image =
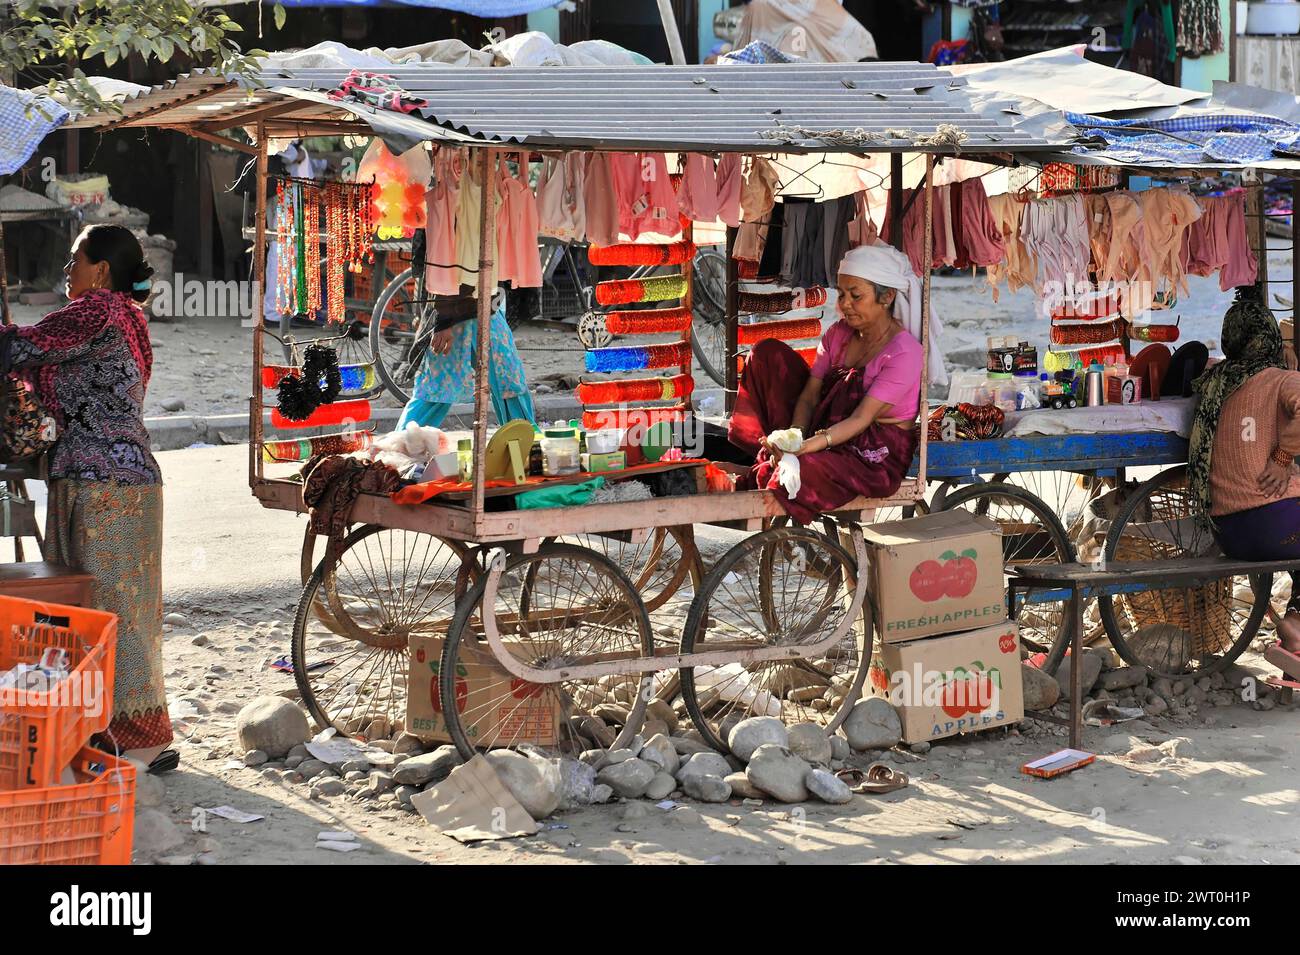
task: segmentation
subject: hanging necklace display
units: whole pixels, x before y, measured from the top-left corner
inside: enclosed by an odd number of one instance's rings
[[[322,307],[321,286],[321,270],[319,261],[321,237],[320,226],[320,190],[314,183],[301,185],[304,207],[304,231],[306,240],[309,244],[306,262],[306,314],[315,316]]]
[[[302,187],[300,183],[294,182],[291,188],[293,203],[294,238],[295,284],[296,293],[293,310],[294,314],[304,314],[307,310],[306,277],[306,237],[304,233],[304,217]]]
[[[325,186],[326,239],[327,245],[326,272],[326,283],[327,315],[330,322],[343,322],[346,317],[344,276],[347,252],[344,228],[344,190],[340,183],[330,183]]]

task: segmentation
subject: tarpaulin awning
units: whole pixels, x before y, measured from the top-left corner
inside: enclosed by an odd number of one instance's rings
[[[12,175],[28,161],[46,135],[67,120],[69,113],[67,109],[43,95],[0,85],[0,175]]]

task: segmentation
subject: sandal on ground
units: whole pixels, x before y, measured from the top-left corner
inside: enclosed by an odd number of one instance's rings
[[[147,772],[154,775],[158,775],[175,770],[179,766],[180,760],[179,754],[176,750],[168,749],[158,754],[149,765]]]
[[[865,794],[882,794],[896,791],[908,786],[910,781],[907,774],[893,769],[885,764],[877,762],[870,765],[865,771],[860,769],[844,769],[837,772],[836,776],[846,783],[854,793]]]

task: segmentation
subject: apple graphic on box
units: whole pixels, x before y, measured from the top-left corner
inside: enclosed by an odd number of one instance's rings
[[[978,575],[978,568],[975,559],[978,555],[976,550],[968,548],[959,554],[949,551],[940,556],[945,562],[943,566],[944,591],[947,596],[957,598],[968,596],[973,591]]]
[[[939,599],[944,596],[947,588],[943,566],[937,561],[930,558],[918,564],[913,570],[909,579],[909,587],[916,597],[923,601],[930,602]]]

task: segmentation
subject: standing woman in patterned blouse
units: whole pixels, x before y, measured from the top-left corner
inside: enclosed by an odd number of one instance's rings
[[[56,421],[59,435],[50,455],[45,558],[93,575],[93,606],[119,616],[112,720],[100,743],[150,764],[156,772],[176,766],[175,752],[165,751],[172,735],[163,680],[161,616],[162,479],[143,421],[143,404],[153,362],[148,327],[139,304],[148,298],[151,274],[136,236],[120,226],[96,225],[81,232],[66,269],[69,303],[32,326],[0,328],[0,372],[24,376]]]

